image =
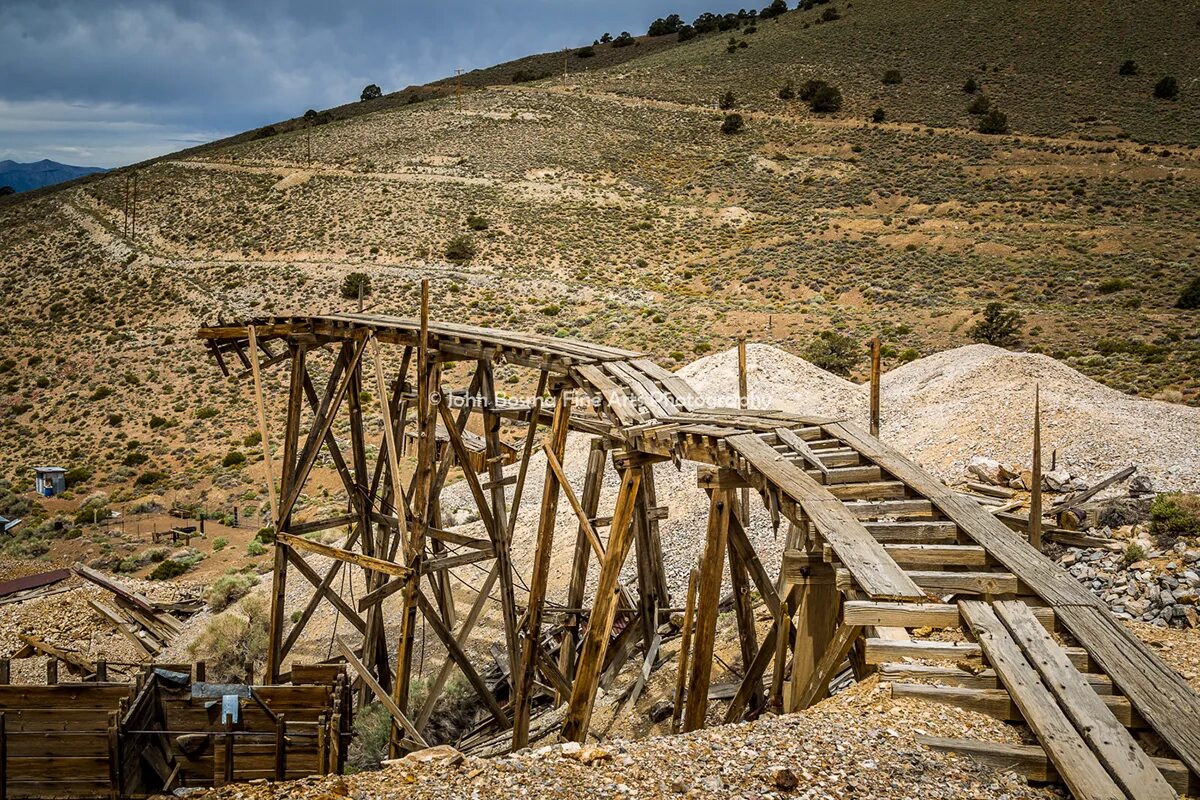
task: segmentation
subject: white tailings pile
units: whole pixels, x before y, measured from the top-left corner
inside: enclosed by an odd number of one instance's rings
[[[1137,464],[1158,490],[1200,490],[1200,408],[1132,397],[1102,385],[1062,363],[1044,355],[1012,352],[980,343],[934,354],[885,373],[881,386],[882,438],[935,472],[954,478],[962,475],[967,461],[975,454],[1027,466],[1031,460],[1034,386],[1040,386],[1042,417],[1042,444],[1047,469],[1052,449],[1058,451],[1058,465],[1088,480],[1099,479],[1131,463]]]
[[[803,359],[770,345],[753,343],[747,345],[747,369],[749,404],[751,408],[776,409],[804,415],[865,421],[868,413],[867,397],[857,385],[822,369]],[[738,357],[735,348],[704,357],[681,368],[678,373],[712,405],[721,404],[727,407],[737,407],[738,393]]]

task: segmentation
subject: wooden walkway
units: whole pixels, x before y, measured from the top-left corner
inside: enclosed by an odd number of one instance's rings
[[[661,462],[698,461],[711,504],[707,544],[689,596],[676,714],[684,730],[704,725],[723,563],[730,561],[745,673],[725,717],[736,721],[770,706],[796,710],[820,699],[847,662],[860,674],[878,668],[900,694],[918,695],[1029,723],[1049,761],[1025,753],[1012,761],[1033,777],[1058,776],[1081,798],[1169,798],[1200,774],[1200,697],[1069,575],[983,508],[952,492],[920,467],[851,422],[768,411],[708,407],[687,382],[636,353],[564,339],[393,317],[338,314],[316,317],[276,317],[200,330],[222,369],[239,362],[247,371],[290,360],[294,369],[278,530],[298,534],[288,517],[322,441],[331,439],[326,418],[337,409],[339,387],[354,385],[367,340],[406,348],[385,416],[403,437],[404,419],[413,411],[419,432],[440,420],[457,448],[469,414],[421,407],[419,393],[440,385],[439,362],[476,361],[477,373],[466,393],[484,395],[484,403],[468,411],[482,415],[488,455],[500,453],[493,432],[499,418],[548,424],[546,490],[539,509],[538,553],[525,609],[516,604],[506,538],[519,503],[505,498],[504,486],[522,487],[537,427],[530,425],[516,480],[492,467],[483,482],[466,473],[490,537],[469,558],[495,560],[485,595],[498,580],[505,609],[513,698],[496,716],[513,724],[513,746],[527,742],[531,698],[551,695],[566,705],[563,734],[579,741],[587,734],[598,683],[641,642],[648,672],[661,641],[661,613],[671,605],[662,575],[652,466]],[[366,460],[342,473],[348,489],[366,495],[358,513],[365,531],[375,522],[396,534],[393,543],[335,557],[371,571],[375,591],[416,586],[454,539],[428,516],[445,473],[432,454],[410,487],[390,491],[385,443],[368,488]],[[584,608],[589,558],[597,558],[601,573],[590,611],[561,628],[544,629],[545,575],[559,499],[569,503],[580,521],[570,603]],[[742,528],[741,491],[757,493],[777,526],[787,527],[787,549],[776,580],[766,574]],[[536,369],[552,400],[534,407],[501,405],[491,387],[491,365],[500,362]],[[314,423],[301,449],[298,421],[304,400],[303,352],[342,347],[324,399],[308,390]],[[413,590],[413,609],[439,621],[455,664],[472,673],[461,646],[479,612],[474,607],[457,635],[437,584]],[[585,485],[578,493],[564,481],[560,462],[567,429],[596,436]],[[601,518],[595,503],[607,453],[623,484],[611,517]],[[370,621],[354,615],[366,638],[362,656],[390,684],[385,643]],[[748,588],[755,588],[775,619],[765,638],[754,631]],[[638,553],[637,593],[619,584],[617,578],[631,548]],[[962,629],[964,641],[940,641],[913,635],[928,628]],[[987,743],[939,740],[935,745],[977,755],[989,752]],[[332,578],[313,575],[314,604],[327,594]],[[592,400],[584,411],[563,402],[568,392]],[[398,548],[409,555],[392,569],[369,560],[393,561]],[[276,582],[281,585],[288,561],[277,553]],[[403,690],[392,691],[399,711],[409,714]],[[1143,747],[1149,736],[1160,744],[1152,759]],[[396,516],[391,497],[403,496],[405,513]],[[409,362],[418,362],[416,383],[408,383]],[[981,662],[975,672],[960,666],[971,659]],[[378,604],[358,609],[378,615]],[[608,525],[607,543],[596,532]]]

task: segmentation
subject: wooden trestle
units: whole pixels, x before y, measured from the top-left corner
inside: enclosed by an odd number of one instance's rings
[[[750,718],[772,704],[794,711],[819,700],[848,660],[858,675],[879,668],[895,689],[1028,721],[1050,760],[1024,759],[1043,774],[1058,774],[1079,797],[1166,797],[1200,772],[1200,698],[1076,581],[984,509],[952,492],[906,458],[851,422],[769,411],[711,408],[685,381],[637,353],[566,339],[429,321],[426,301],[419,319],[355,314],[265,318],[199,330],[223,370],[291,363],[279,482],[267,684],[281,680],[288,656],[320,601],[331,602],[363,638],[361,647],[346,654],[371,677],[361,691],[386,694],[395,719],[395,750],[414,746],[453,667],[461,670],[491,713],[491,729],[519,748],[530,740],[531,721],[554,721],[568,740],[585,740],[599,683],[641,646],[644,678],[654,665],[673,604],[663,572],[654,464],[700,462],[700,486],[711,496],[707,540],[687,605],[676,718],[684,731],[705,726],[723,567],[729,563],[744,675],[723,719]],[[528,594],[517,595],[510,545],[534,448],[541,448],[547,464]],[[504,621],[507,686],[493,693],[465,649],[473,627],[496,589]],[[351,500],[349,514],[295,524],[292,512],[322,451],[331,459]],[[777,526],[787,525],[787,550],[775,575],[761,563],[747,534],[736,490],[756,491]],[[463,471],[488,539],[478,540],[442,529],[438,499],[452,463]],[[409,703],[413,634],[421,617],[450,653],[421,709]],[[548,630],[545,604],[550,554],[573,540],[575,553],[563,622]],[[500,401],[493,373],[495,363],[538,371],[537,399],[531,406]],[[456,608],[445,575],[456,566],[488,562],[493,566],[470,609]],[[566,484],[562,462],[567,431],[594,437],[581,489]],[[361,388],[372,388],[387,428],[372,465],[363,433]],[[526,424],[515,475],[505,476],[498,428],[502,418]],[[285,583],[292,569],[316,588],[291,627],[283,609]],[[333,590],[338,573],[349,566],[364,569],[368,594],[353,607]],[[472,401],[452,408],[442,369],[449,362],[471,362],[474,372],[455,397]],[[396,447],[415,426],[418,444],[415,472],[405,486],[398,473]],[[396,593],[402,597],[399,641],[386,640],[381,600]],[[600,485],[609,460],[621,476],[613,510],[599,509]],[[324,387],[315,386],[306,361],[319,348],[336,355]],[[463,432],[472,413],[480,418],[485,459],[467,452]],[[349,525],[352,533],[341,547],[317,544],[304,534]],[[564,540],[554,526],[558,507],[565,500],[579,522],[574,536]],[[967,641],[945,642],[912,636],[915,629],[962,628]],[[775,619],[764,635],[754,629],[751,586]],[[350,414],[349,454],[330,431],[341,412]],[[636,586],[624,586],[620,573],[631,549],[637,552]],[[399,347],[399,370],[385,375],[380,348]],[[306,564],[308,551],[335,559],[324,576]],[[1140,744],[1152,730],[1164,759],[1150,760]],[[938,745],[979,753],[981,743],[938,741]],[[600,564],[594,592],[585,592],[592,557]],[[977,673],[956,665],[973,657],[983,661]],[[442,427],[451,447],[439,449],[433,432]]]

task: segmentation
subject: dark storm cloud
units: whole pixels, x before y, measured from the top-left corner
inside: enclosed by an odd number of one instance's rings
[[[693,0],[595,0],[516,0],[506,3],[463,0],[432,2],[229,0],[128,0],[124,2],[31,0],[4,0],[0,16],[0,159],[35,160],[44,157],[77,164],[115,166],[303,113],[356,99],[363,85],[373,82],[390,91],[452,74],[455,68],[471,69],[538,52],[589,42],[605,31],[642,33],[652,18],[674,12],[689,18],[715,4]]]

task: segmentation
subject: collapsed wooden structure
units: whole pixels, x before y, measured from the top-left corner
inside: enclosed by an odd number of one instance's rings
[[[429,321],[426,289],[419,319],[353,314],[269,317],[199,331],[226,375],[238,363],[256,380],[259,425],[269,472],[274,464],[259,371],[286,362],[291,368],[278,491],[270,487],[276,534],[267,684],[286,678],[285,662],[320,602],[331,603],[362,636],[358,649],[339,642],[342,656],[394,716],[393,750],[417,747],[446,678],[457,667],[478,694],[492,726],[516,749],[529,743],[531,722],[539,708],[566,739],[584,741],[601,677],[642,648],[641,686],[655,664],[671,612],[685,607],[675,712],[680,731],[706,725],[723,570],[728,563],[741,652],[740,681],[723,719],[736,722],[771,707],[798,710],[827,695],[829,682],[848,662],[858,675],[879,668],[901,693],[917,694],[1028,722],[1049,761],[1023,760],[1066,781],[1077,797],[1166,797],[1200,773],[1200,696],[1116,620],[1099,600],[988,511],[944,486],[912,462],[851,422],[769,411],[710,407],[685,381],[637,353],[577,341]],[[683,460],[701,463],[699,482],[710,501],[706,545],[686,598],[671,598],[663,570],[653,467]],[[527,592],[518,597],[510,546],[534,447],[540,447],[547,463]],[[570,584],[560,624],[550,629],[546,596],[558,505],[565,499],[577,519]],[[494,590],[504,622],[505,685],[494,691],[468,653],[468,637]],[[321,453],[331,460],[351,501],[348,514],[297,523],[292,515]],[[488,538],[473,539],[442,527],[439,496],[451,468],[460,466]],[[776,578],[762,565],[747,534],[747,489],[760,498],[777,526],[786,525],[787,548]],[[422,619],[449,653],[420,708],[409,697],[417,622]],[[538,387],[530,404],[505,403],[495,388],[497,363],[534,369]],[[447,573],[465,564],[491,567],[469,610],[456,608]],[[562,463],[569,430],[593,437],[582,487],[567,482]],[[515,474],[504,475],[500,420],[525,423]],[[332,589],[340,570],[362,568],[368,592],[353,606]],[[314,586],[313,597],[290,624],[284,608],[285,588],[297,575]],[[377,449],[364,438],[364,389],[371,389],[385,424]],[[621,480],[613,509],[598,508],[604,471],[610,460]],[[396,446],[415,434],[417,463],[409,480],[401,480]],[[399,636],[388,642],[382,600],[399,595]],[[316,386],[308,362],[321,349],[335,358],[323,387]],[[448,387],[444,369],[452,361],[472,365],[467,386]],[[318,531],[347,526],[352,530],[340,547],[307,538]],[[466,448],[463,431],[478,416],[484,458]],[[774,618],[765,634],[754,625],[752,589]],[[330,432],[343,410],[349,417],[349,453]],[[636,552],[636,587],[620,581],[629,552]],[[962,629],[963,642],[928,638],[929,629]],[[327,555],[333,565],[320,575],[304,555]],[[959,741],[939,746],[990,752],[986,743]],[[600,564],[594,590],[587,591],[591,559]]]
[[[216,786],[259,779],[281,780],[343,771],[351,730],[351,697],[342,666],[294,665],[292,685],[206,684],[203,663],[192,665],[148,665],[130,682],[89,681],[35,685],[9,685],[0,681],[0,799],[21,800],[28,798],[135,798],[172,793],[175,789]]]

